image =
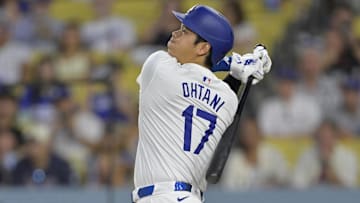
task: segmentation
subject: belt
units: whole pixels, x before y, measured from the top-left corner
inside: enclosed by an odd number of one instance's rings
[[[132,193],[132,202],[135,202],[142,198],[152,195],[164,194],[170,191],[187,191],[199,196],[202,201],[203,197],[203,192],[199,189],[195,188],[190,184],[183,182],[175,181],[177,182],[163,182],[155,184],[137,188]]]

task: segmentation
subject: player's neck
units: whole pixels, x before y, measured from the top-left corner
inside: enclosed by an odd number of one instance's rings
[[[207,69],[209,69],[211,68],[207,66],[204,59],[205,58],[199,57],[197,58],[193,60],[191,60],[193,61],[189,63],[194,63],[199,65]]]

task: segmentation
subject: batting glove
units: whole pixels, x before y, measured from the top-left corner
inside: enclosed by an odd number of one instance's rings
[[[252,84],[256,84],[264,78],[264,74],[263,63],[259,58],[259,57],[254,54],[249,53],[242,56],[240,54],[233,52],[232,57],[231,55],[230,71],[230,75],[239,80],[243,82],[241,83],[246,83],[249,77],[252,76],[254,77]]]
[[[257,44],[253,51],[253,54],[260,59],[263,63],[263,67],[264,73],[266,73],[270,72],[272,64],[272,62],[270,56],[269,56],[265,46],[261,44]]]

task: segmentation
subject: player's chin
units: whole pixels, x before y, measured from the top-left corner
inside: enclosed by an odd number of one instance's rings
[[[169,41],[167,44],[167,50],[169,54],[169,55],[174,57],[175,56],[173,51],[174,47],[173,48],[173,43]]]

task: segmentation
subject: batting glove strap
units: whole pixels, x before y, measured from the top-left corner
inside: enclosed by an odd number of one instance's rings
[[[228,56],[227,56],[225,57],[221,60],[221,61],[214,65],[211,69],[212,72],[224,71],[228,71],[230,70],[230,66],[232,61],[232,57]]]

